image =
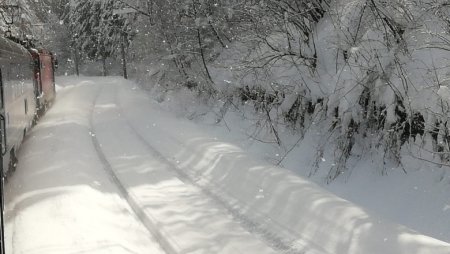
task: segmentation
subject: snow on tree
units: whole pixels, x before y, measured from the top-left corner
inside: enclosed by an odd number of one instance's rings
[[[71,32],[71,47],[82,53],[91,60],[101,60],[103,68],[103,75],[107,75],[106,59],[117,54],[119,46],[125,42],[127,46],[132,35],[130,32],[128,20],[123,18],[119,15],[115,15],[114,11],[125,7],[123,4],[111,0],[99,1],[77,0],[72,2],[69,6],[66,16],[66,21]]]
[[[346,1],[342,0],[300,1],[287,0],[277,1],[211,1],[180,0],[176,1],[144,1],[128,4],[142,14],[139,24],[145,32],[138,37],[142,43],[134,45],[137,52],[144,50],[145,41],[152,40],[153,51],[148,51],[149,55],[159,55],[157,71],[150,71],[149,75],[157,77],[158,84],[174,82],[201,91],[208,89],[221,98],[236,98],[254,106],[261,119],[260,126],[272,135],[274,143],[284,146],[278,132],[287,126],[298,131],[301,137],[306,134],[312,124],[322,123],[321,127],[330,131],[317,147],[317,165],[328,147],[333,147],[335,160],[327,176],[328,182],[349,171],[348,159],[353,155],[363,156],[358,151],[365,150],[377,150],[385,164],[382,172],[391,167],[401,167],[401,149],[415,150],[416,146],[429,149],[429,155],[420,157],[435,163],[449,164],[450,139],[448,125],[448,104],[438,96],[439,88],[444,85],[450,74],[448,62],[450,41],[448,16],[449,6],[444,0],[419,0],[396,1],[366,0]],[[142,72],[148,73],[148,65],[143,67]],[[178,75],[171,71],[178,70]]]
[[[35,12],[31,7],[27,0],[20,0],[12,1],[8,0],[0,1],[0,5],[5,7],[0,10],[2,13],[2,18],[0,18],[0,23],[1,31],[4,32],[9,28],[5,23],[5,18],[9,23],[13,17],[14,22],[11,26],[12,35],[16,37],[21,39],[30,38],[36,35],[38,31],[34,25],[40,21]],[[17,12],[13,12],[9,11],[12,9],[7,6],[17,6]],[[14,15],[10,14],[14,13]]]

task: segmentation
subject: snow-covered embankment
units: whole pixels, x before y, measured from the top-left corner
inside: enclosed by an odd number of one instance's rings
[[[148,99],[143,95],[137,97],[132,89],[124,88],[120,100],[128,119],[142,136],[165,157],[170,160],[194,182],[212,195],[221,200],[229,209],[250,221],[257,231],[283,239],[295,250],[307,253],[331,253],[336,254],[377,253],[408,254],[415,253],[428,254],[450,253],[450,245],[415,232],[407,228],[385,220],[332,194],[315,184],[301,178],[288,171],[251,158],[239,148],[208,136],[191,123],[181,121],[155,109],[155,104],[149,105]],[[142,115],[150,114],[151,118],[142,119]]]

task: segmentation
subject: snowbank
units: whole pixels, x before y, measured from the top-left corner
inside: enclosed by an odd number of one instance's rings
[[[390,223],[326,191],[320,187],[297,176],[283,169],[269,166],[264,163],[254,161],[237,148],[230,145],[203,139],[193,139],[185,149],[176,156],[184,170],[192,169],[189,173],[200,178],[203,186],[212,189],[237,208],[246,216],[268,227],[271,232],[277,232],[283,234],[285,238],[299,238],[294,241],[296,247],[301,246],[301,250],[321,249],[326,253],[433,253],[449,253],[450,246],[430,238],[415,233],[404,227]]]
[[[124,95],[136,92],[129,89],[123,89],[120,100],[130,121],[145,139],[161,153],[164,157],[168,158],[194,182],[219,199],[234,212],[253,222],[258,231],[276,235],[285,240],[296,251],[310,253],[354,254],[359,253],[369,254],[374,253],[396,254],[407,253],[429,254],[450,253],[450,245],[432,238],[417,233],[407,228],[385,220],[349,202],[337,197],[320,187],[288,171],[251,158],[247,153],[236,146],[219,141],[215,138],[210,137],[189,122],[185,122],[167,116],[167,112],[154,111],[155,104],[150,105],[145,95]],[[154,117],[142,120],[142,115],[150,115]]]

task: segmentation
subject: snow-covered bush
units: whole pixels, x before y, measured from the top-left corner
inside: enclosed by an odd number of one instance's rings
[[[250,51],[245,58],[234,61],[238,73],[234,83],[240,86],[241,94],[253,101],[257,110],[260,106],[274,105],[266,115],[269,120],[284,116],[283,121],[295,128],[307,130],[313,119],[323,119],[321,127],[329,130],[331,137],[323,142],[334,144],[335,160],[326,180],[331,181],[349,169],[347,160],[353,152],[352,148],[364,146],[382,151],[385,164],[401,166],[401,151],[403,147],[419,146],[422,152],[413,156],[439,164],[447,164],[449,147],[448,124],[448,96],[446,92],[450,71],[448,63],[449,52],[449,24],[448,17],[449,5],[443,1],[371,1],[345,1],[319,2],[324,5],[319,13],[305,17],[304,8],[295,15],[290,4],[287,10],[282,8],[283,1],[277,1],[274,8],[269,0],[265,8],[278,11],[278,16],[265,17],[274,21],[270,24],[277,24],[276,29],[260,29],[267,34],[255,29],[253,44],[256,48],[247,47]],[[257,91],[258,96],[248,96],[249,91]],[[317,162],[324,152],[319,149]],[[237,47],[242,47],[242,43],[236,43]],[[263,14],[269,11],[262,8]]]

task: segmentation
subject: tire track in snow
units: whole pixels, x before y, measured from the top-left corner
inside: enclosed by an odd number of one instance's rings
[[[138,204],[135,198],[128,192],[119,179],[113,169],[102,150],[99,142],[95,134],[93,126],[93,118],[95,107],[97,103],[98,99],[102,92],[104,88],[102,84],[102,88],[98,90],[93,103],[89,120],[89,126],[92,142],[96,152],[99,159],[103,165],[103,169],[110,177],[112,181],[116,186],[120,192],[119,194],[124,198],[131,208],[133,212],[142,224],[147,230],[156,240],[156,241],[160,246],[163,251],[168,254],[177,254],[177,253],[171,243],[166,240],[163,233],[159,230],[156,222],[149,215],[145,214]]]
[[[127,124],[139,142],[151,151],[155,157],[168,164],[170,169],[178,176],[178,179],[185,183],[196,187],[203,192],[206,196],[210,198],[226,210],[232,217],[238,223],[246,230],[250,233],[257,236],[270,246],[275,250],[285,254],[305,254],[306,252],[295,247],[294,243],[296,239],[284,239],[271,232],[265,227],[259,223],[254,221],[244,214],[238,209],[229,204],[228,202],[217,193],[206,187],[199,184],[190,176],[186,173],[173,162],[168,159],[160,152],[152,146],[133,124],[131,124],[131,121],[124,112],[118,96],[118,90],[116,86],[115,95],[115,102],[118,106],[118,110],[125,119]],[[180,142],[172,137],[169,138],[173,140],[178,144],[182,145]],[[322,249],[318,246],[315,246],[319,249]]]

